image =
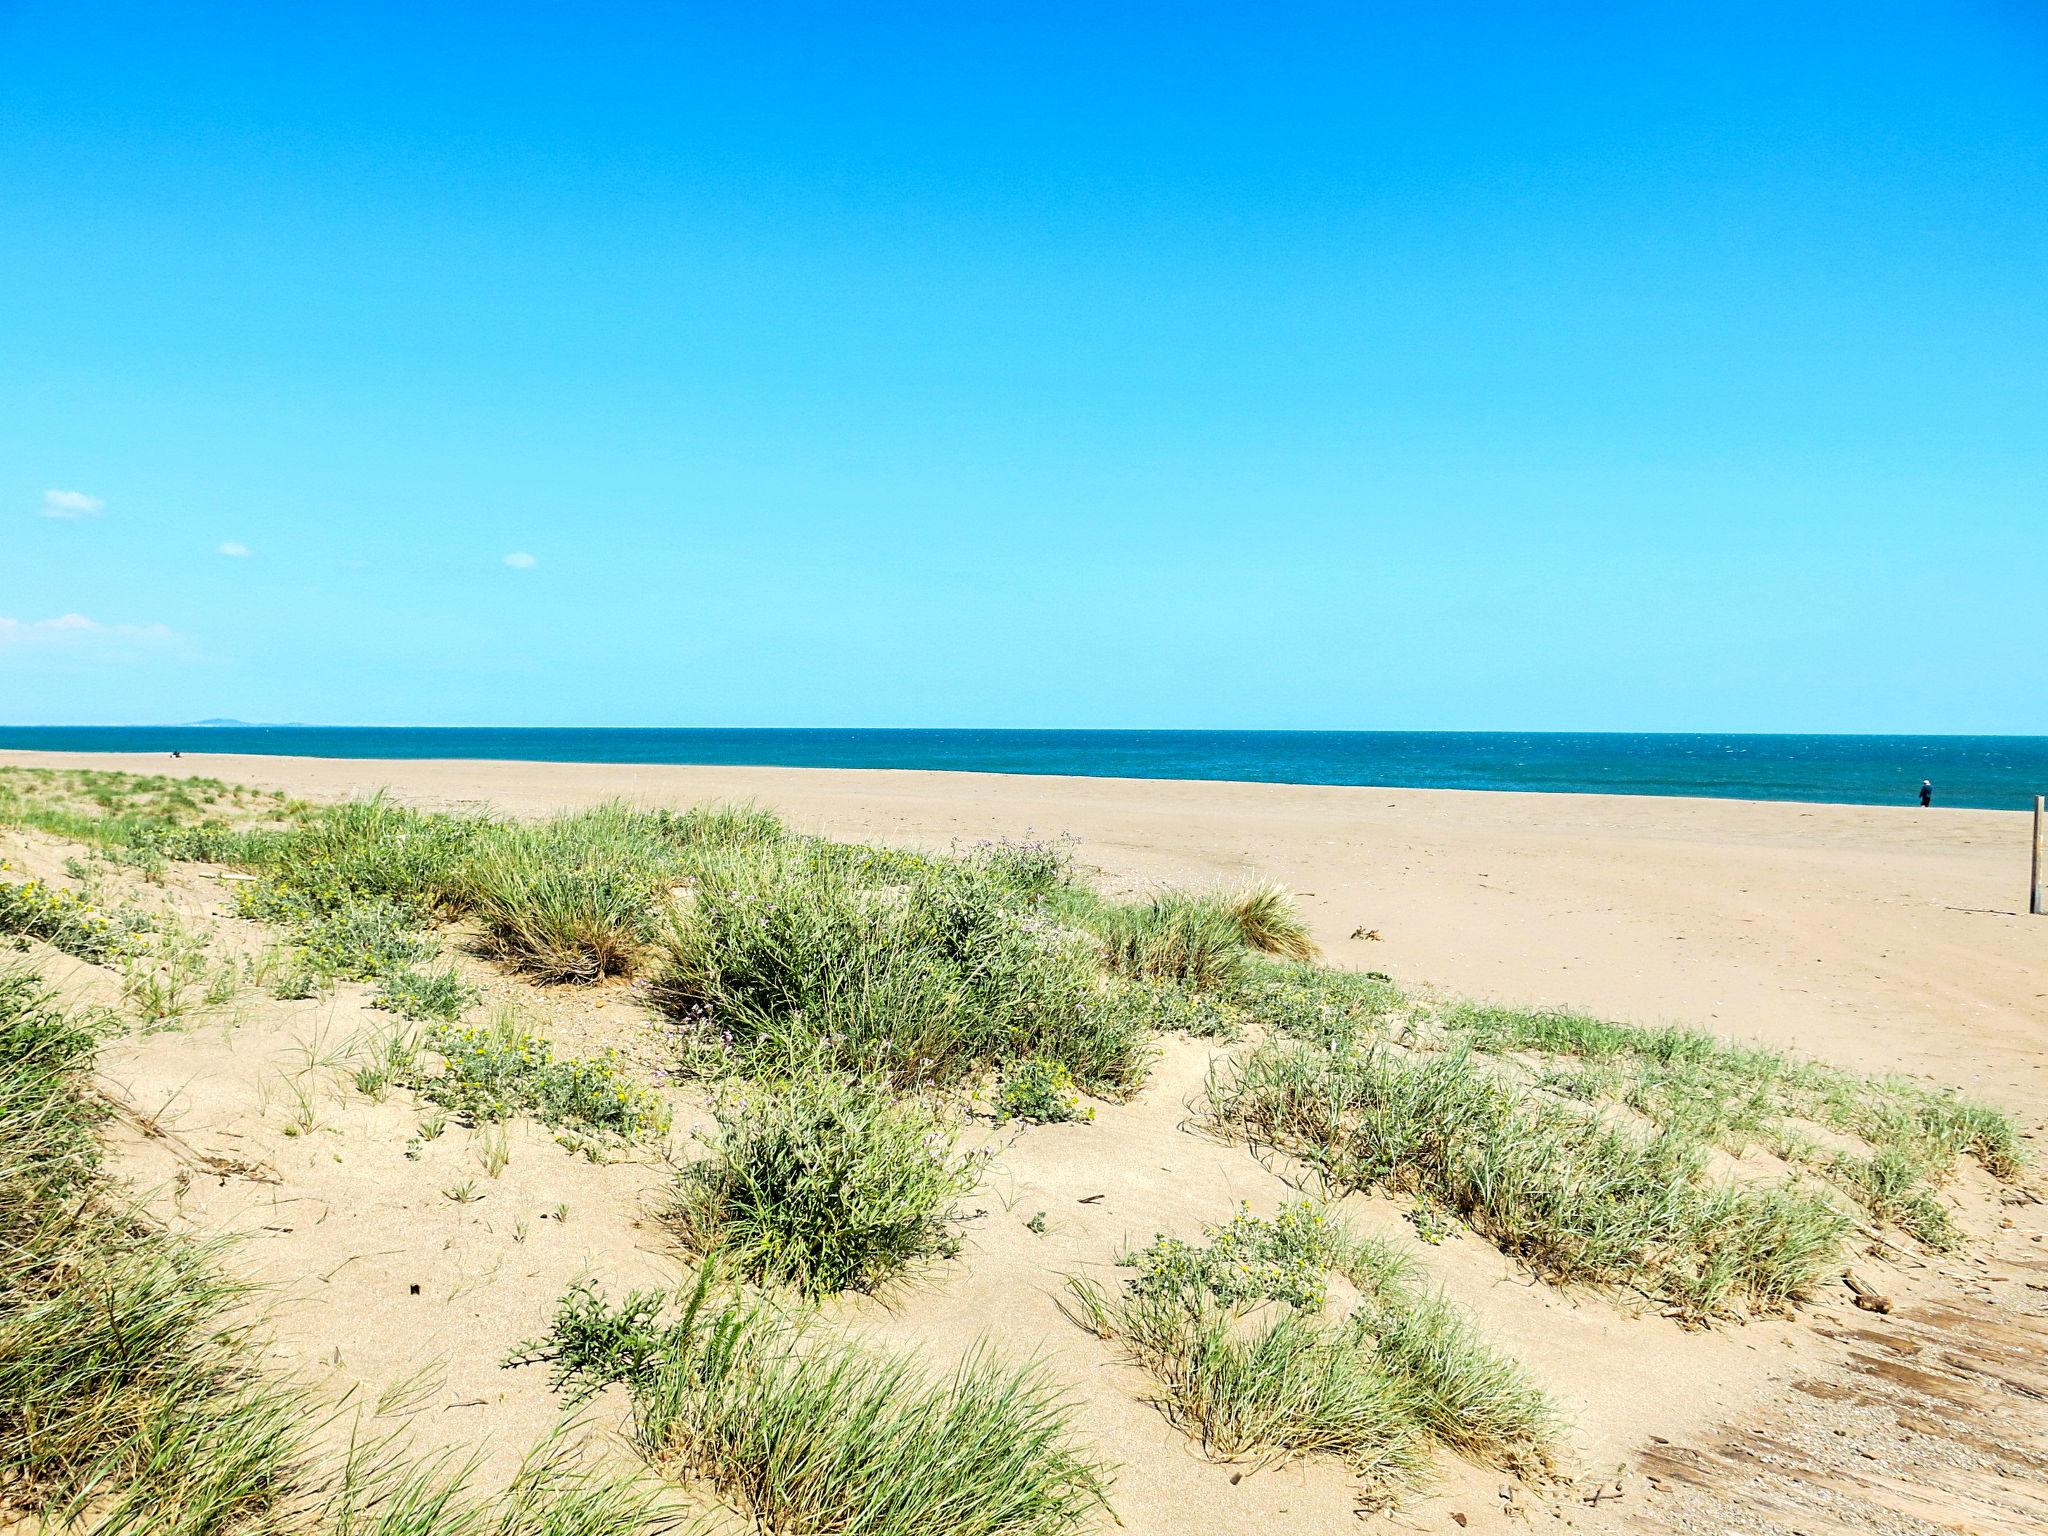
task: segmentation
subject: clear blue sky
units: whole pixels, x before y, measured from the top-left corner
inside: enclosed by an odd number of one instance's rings
[[[2048,14],[2034,3],[1783,5],[1186,4],[132,5],[9,0],[0,31],[0,722],[94,723],[232,716],[321,722],[2043,731],[2048,679]]]

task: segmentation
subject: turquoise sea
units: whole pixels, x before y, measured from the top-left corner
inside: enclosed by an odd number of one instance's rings
[[[1862,804],[1913,804],[1923,777],[1935,784],[1936,805],[2019,809],[2048,788],[2048,737],[1549,733],[1226,731],[1073,731],[982,729],[648,729],[234,726],[0,727],[0,748],[143,753],[225,753],[407,759],[432,758],[876,768],[1526,791],[1675,795]]]

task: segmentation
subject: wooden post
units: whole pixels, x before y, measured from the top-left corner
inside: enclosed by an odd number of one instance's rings
[[[2037,916],[2048,912],[2048,888],[2044,888],[2044,880],[2048,880],[2048,868],[2044,868],[2044,811],[2048,811],[2048,797],[2036,795],[2034,802],[2030,913]]]

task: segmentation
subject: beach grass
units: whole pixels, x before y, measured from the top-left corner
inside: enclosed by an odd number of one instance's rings
[[[954,1084],[1001,1063],[1035,1055],[1063,1064],[1084,1086],[1115,1094],[1136,1085],[1145,1067],[1145,1032],[1126,1012],[1107,1005],[1087,941],[970,864],[944,864],[909,872],[897,883],[879,884],[845,862],[801,851],[709,869],[669,923],[651,984],[657,1004],[689,1026],[705,1059],[769,1073],[822,1057],[849,1071],[879,1071],[898,1084]]]
[[[556,1386],[578,1401],[616,1383],[627,1391],[637,1443],[656,1466],[710,1485],[764,1531],[826,1536],[1068,1536],[1107,1520],[1110,1468],[1078,1443],[1070,1426],[1071,1409],[1038,1368],[1011,1366],[979,1349],[945,1374],[836,1336],[772,1302],[725,1292],[706,1269],[686,1297],[639,1292],[614,1307],[587,1287],[567,1296],[549,1333],[515,1355],[514,1364],[547,1363]]]
[[[462,886],[466,909],[481,927],[484,948],[542,983],[585,983],[634,972],[652,932],[657,898],[679,874],[679,859],[656,819],[619,802],[537,824],[498,824],[481,837],[463,871]]]
[[[132,1536],[637,1536],[676,1529],[681,1519],[657,1489],[575,1458],[557,1441],[542,1445],[503,1495],[475,1491],[472,1467],[373,1434],[339,1467],[324,1460],[319,1433],[340,1411],[306,1385],[264,1370],[258,1293],[226,1268],[224,1243],[168,1232],[102,1175],[99,1133],[106,1114],[91,1087],[98,1034],[62,1007],[30,970],[0,968],[0,1525],[19,1515],[41,1530]]]
[[[715,804],[672,813],[612,803],[531,823],[414,810],[381,797],[317,808],[258,801],[234,823],[163,785],[6,779],[0,815],[58,825],[98,812],[109,827],[96,846],[235,861],[259,878],[241,887],[244,912],[283,927],[290,946],[285,986],[300,996],[344,978],[376,981],[385,1005],[444,1024],[460,1017],[469,996],[453,972],[428,970],[444,922],[530,981],[567,984],[635,974],[675,1028],[679,1068],[718,1083],[860,1082],[867,1100],[973,1090],[1000,1115],[1041,1122],[1083,1112],[1079,1094],[1124,1098],[1142,1082],[1160,1034],[1252,1041],[1211,1082],[1208,1110],[1219,1129],[1294,1153],[1342,1187],[1388,1189],[1464,1223],[1547,1279],[1649,1295],[1691,1323],[1780,1309],[1810,1294],[1858,1226],[1888,1229],[1935,1250],[1962,1241],[1946,1191],[1966,1160],[2007,1181],[2023,1164],[2018,1128],[2000,1111],[1915,1081],[1859,1075],[1694,1030],[1629,1025],[1578,1013],[1443,1001],[1407,992],[1385,977],[1323,967],[1293,901],[1275,886],[1109,900],[1080,878],[1068,843],[991,843],[940,854],[827,841],[794,832],[758,806]],[[780,1282],[815,1289],[817,1273],[880,1275],[824,1253],[838,1237],[773,1232],[762,1190],[791,1172],[768,1153],[831,1133],[844,1166],[875,1174],[897,1156],[881,1117],[825,1097],[809,1128],[756,1120],[729,1144],[732,1210],[703,1204],[695,1230],[707,1250],[713,1225],[764,1234],[747,1264]],[[130,964],[143,1013],[171,1019],[212,981],[176,963],[179,951],[68,889],[0,884],[0,918],[22,930]],[[603,1072],[557,1062],[535,1077],[500,1069],[524,1049],[486,1031],[447,1034],[461,1063],[420,1089],[495,1114],[498,1086],[522,1081],[520,1110],[591,1090],[582,1116],[631,1122],[639,1113]]]
[[[1439,1445],[1475,1462],[1539,1475],[1549,1468],[1559,1421],[1555,1408],[1520,1366],[1484,1342],[1467,1318],[1414,1283],[1409,1262],[1380,1242],[1360,1237],[1333,1215],[1304,1201],[1263,1219],[1245,1210],[1195,1244],[1163,1237],[1123,1259],[1137,1274],[1117,1289],[1078,1279],[1068,1285],[1076,1314],[1094,1333],[1118,1344],[1161,1383],[1161,1407],[1218,1458],[1269,1461],[1317,1455],[1340,1459],[1365,1483],[1367,1504],[1389,1505],[1425,1480],[1432,1448]],[[1348,1308],[1333,1306],[1332,1287],[1339,1278],[1352,1290]]]
[[[1630,1025],[1557,1010],[1532,1010],[1466,1003],[1451,1007],[1444,1020],[1448,1035],[1494,1056],[1516,1053],[1554,1063],[1541,1076],[1553,1090],[1591,1102],[1615,1102],[1669,1130],[1739,1157],[1757,1147],[1827,1182],[1879,1224],[1893,1225],[1935,1248],[1952,1244],[1956,1233],[1938,1194],[1967,1157],[1999,1181],[2017,1178],[2026,1160],[2018,1128],[2009,1114],[1956,1093],[1894,1075],[1865,1075],[1697,1030]],[[1861,1149],[1845,1149],[1817,1131],[1861,1142]]]
[[[24,969],[0,971],[0,1510],[11,1505],[61,1523],[91,1510],[95,1531],[148,1530],[178,1536],[261,1528],[281,1489],[299,1473],[302,1405],[292,1391],[254,1378],[242,1315],[249,1288],[224,1276],[215,1246],[166,1235],[108,1189],[99,1172],[99,1110],[90,1082],[98,1041]]]
[[[1548,1096],[1465,1050],[1423,1054],[1382,1043],[1335,1048],[1284,1039],[1268,1043],[1212,1082],[1210,1100],[1218,1123],[1299,1156],[1344,1189],[1386,1188],[1417,1196],[1458,1215],[1502,1250],[1553,1282],[1628,1286],[1655,1297],[1689,1321],[1729,1315],[1741,1306],[1772,1311],[1804,1297],[1838,1261],[1850,1219],[1820,1191],[1793,1181],[1742,1180],[1710,1174],[1705,1144],[1680,1132],[1648,1130]]]
[[[1249,945],[1231,903],[1223,898],[1169,890],[1140,905],[1104,907],[1093,924],[1099,936],[1103,963],[1112,973],[1132,979],[1175,984],[1197,990],[1219,990],[1237,978],[1246,963]]]

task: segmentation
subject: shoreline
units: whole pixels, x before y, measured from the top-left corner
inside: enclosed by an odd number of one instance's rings
[[[1773,733],[1221,731],[733,728],[259,727],[0,728],[0,750],[150,756],[191,749],[206,757],[305,757],[329,761],[581,763],[626,768],[674,767],[925,772],[1190,783],[1275,784],[1304,788],[1430,789],[1915,808],[1922,779],[1934,780],[1938,808],[2029,810],[2039,785],[2048,785],[2048,737]]]
[[[345,765],[374,780],[372,769],[455,771],[468,769],[597,770],[627,774],[786,775],[842,776],[942,781],[987,779],[1045,785],[1108,785],[1124,789],[1253,790],[1464,797],[1750,807],[1809,812],[1826,810],[1929,816],[1978,816],[2024,820],[2032,813],[2023,808],[1881,802],[1793,799],[1638,790],[1551,788],[1534,789],[1080,773],[1063,774],[1025,770],[581,759],[470,757],[356,757],[339,755],[182,751],[174,760],[167,751],[83,751],[0,747],[0,766],[74,768],[137,773],[158,771],[174,775],[220,777],[229,767],[208,775],[185,765]]]
[[[535,815],[620,797],[652,804],[754,798],[802,829],[865,841],[943,847],[994,838],[1073,836],[1081,860],[1126,892],[1160,883],[1227,885],[1271,878],[1291,888],[1331,962],[1464,996],[1572,1008],[1643,1022],[1683,1024],[1798,1050],[1865,1070],[1901,1070],[1956,1083],[2031,1115],[2048,1114],[2048,920],[2025,917],[2030,844],[2027,812],[1676,797],[995,774],[936,770],[589,764],[481,759],[347,759],[217,754],[157,755],[0,751],[0,764],[229,778],[323,801],[385,789],[416,805]]]

